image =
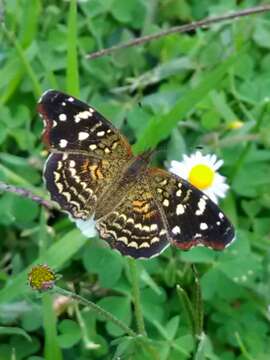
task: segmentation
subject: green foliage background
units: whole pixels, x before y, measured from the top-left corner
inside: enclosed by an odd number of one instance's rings
[[[183,153],[189,153],[202,145],[204,153],[215,153],[224,160],[223,174],[228,177],[231,191],[221,206],[236,226],[238,240],[221,254],[201,247],[185,252],[170,248],[156,259],[137,261],[142,307],[148,337],[144,342],[139,338],[127,338],[121,329],[97,316],[87,308],[79,307],[71,302],[59,306],[60,298],[54,295],[37,296],[27,286],[27,273],[32,263],[47,263],[63,275],[58,285],[72,289],[110,311],[130,327],[136,329],[131,288],[132,284],[128,260],[108,248],[98,238],[86,239],[60,211],[50,214],[31,201],[9,193],[2,193],[0,202],[0,359],[56,360],[61,359],[197,359],[226,360],[245,359],[268,360],[270,355],[270,285],[269,281],[270,269],[270,107],[269,103],[270,75],[270,14],[263,14],[215,25],[210,29],[168,36],[150,43],[117,52],[109,56],[90,61],[84,57],[87,53],[176,25],[260,4],[254,0],[191,0],[91,0],[79,1],[76,12],[75,1],[10,0],[5,2],[0,42],[0,181],[29,189],[36,194],[49,198],[42,183],[42,169],[46,156],[41,139],[42,123],[36,114],[36,103],[43,90],[54,88],[69,92],[92,104],[126,134],[137,152],[154,145],[159,150],[154,161],[160,166],[172,159],[180,160]],[[191,300],[192,307],[196,310],[196,287],[191,267],[195,263],[199,274],[204,307],[204,335],[196,341],[193,336],[182,288]],[[240,129],[232,129],[230,124],[236,120],[244,122]]]

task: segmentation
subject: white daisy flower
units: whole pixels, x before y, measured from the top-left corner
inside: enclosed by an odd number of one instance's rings
[[[97,235],[97,232],[95,227],[96,221],[95,222],[92,216],[91,218],[86,220],[78,219],[74,219],[73,217],[69,216],[70,220],[73,221],[82,233],[82,234],[88,238],[89,238],[93,237]]]
[[[229,187],[226,182],[226,178],[218,173],[218,169],[223,165],[223,160],[218,160],[216,155],[204,155],[199,151],[195,151],[197,152],[188,156],[183,154],[183,161],[171,161],[171,165],[169,169],[171,172],[183,178],[188,181],[194,186],[205,193],[206,195],[216,203],[218,203],[218,198],[224,198]]]

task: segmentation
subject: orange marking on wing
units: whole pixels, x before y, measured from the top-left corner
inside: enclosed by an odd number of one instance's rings
[[[141,208],[141,207],[145,205],[145,200],[134,200],[132,203],[132,204],[134,208],[137,207]]]
[[[80,172],[84,173],[89,171],[89,161],[88,160],[84,161],[84,162],[81,167],[82,171]]]
[[[148,212],[145,214],[143,216],[144,219],[149,219],[155,216],[157,212],[156,210],[151,210],[153,211]]]
[[[133,207],[134,211],[138,212],[139,213],[145,214],[148,213],[150,207],[148,203],[147,203],[142,207]]]
[[[98,179],[103,179],[104,177],[99,168],[97,167],[96,171],[96,175]]]

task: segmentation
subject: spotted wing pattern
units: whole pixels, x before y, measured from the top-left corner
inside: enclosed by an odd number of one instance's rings
[[[81,101],[71,96],[61,92],[53,90],[49,90],[43,94],[38,104],[38,111],[43,119],[44,123],[43,141],[50,151],[70,152],[84,154],[88,156],[92,155],[96,157],[114,159],[129,159],[132,155],[130,145],[115,127],[93,108]]]
[[[171,243],[185,251],[195,245],[204,245],[220,251],[234,239],[234,231],[229,221],[220,209],[204,194],[187,182],[177,176],[160,169],[148,168],[149,154],[145,153],[137,157],[133,157],[130,146],[127,141],[116,128],[93,108],[69,95],[51,89],[40,98],[38,109],[44,121],[43,139],[51,153],[44,168],[44,178],[52,199],[56,201],[64,211],[68,212],[73,218],[87,220],[94,214],[97,229],[101,238],[123,254],[136,258],[148,258],[158,255]]]
[[[104,159],[98,159],[79,154],[59,153],[52,153],[47,160],[44,170],[44,176],[45,182],[53,200],[57,202],[61,208],[71,214],[72,217],[86,220],[92,215],[96,207],[97,200],[107,188],[110,184],[114,175],[118,169],[118,164],[110,164],[108,160]]]
[[[57,202],[63,210],[67,211],[74,218],[88,219],[93,213],[98,199],[119,174],[132,155],[130,146],[126,140],[112,124],[105,119],[95,110],[79,100],[69,95],[53,90],[48,90],[41,98],[38,104],[38,110],[44,122],[43,140],[52,153],[49,157],[44,168],[44,180],[53,200]]]
[[[234,238],[234,230],[231,224],[227,218],[217,205],[212,201],[203,193],[186,181],[175,175],[160,169],[150,168],[148,171],[152,190],[155,194],[156,198],[161,206],[166,220],[169,231],[168,236],[172,244],[184,250],[187,250],[194,246],[203,245],[218,250],[224,249]]]
[[[99,232],[101,238],[107,241],[111,247],[120,251],[123,255],[127,255],[136,258],[150,258],[158,255],[170,245],[168,238],[168,232],[165,226],[158,204],[150,191],[146,178],[142,176],[139,181],[135,184],[119,206],[115,208],[112,212],[103,218],[97,221],[96,226]]]

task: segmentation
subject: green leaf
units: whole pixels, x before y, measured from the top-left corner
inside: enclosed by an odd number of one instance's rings
[[[75,321],[67,319],[64,319],[59,325],[59,330],[61,333],[58,337],[58,341],[61,347],[67,349],[65,348],[70,348],[80,341],[81,337],[81,331],[79,326]]]
[[[111,313],[120,320],[122,320],[125,324],[129,326],[131,322],[131,306],[130,301],[129,299],[125,297],[115,296],[109,296],[102,299],[97,304],[106,310]],[[120,336],[124,334],[124,331],[114,324],[110,322],[106,323],[106,328],[110,335],[115,336],[115,337]]]
[[[20,328],[16,327],[6,327],[0,326],[0,335],[17,335],[22,336],[26,339],[31,342],[32,340],[30,336],[28,335],[26,331]]]
[[[120,22],[125,23],[130,23],[130,25],[136,28],[140,27],[143,23],[144,18],[145,14],[145,10],[144,3],[139,0],[131,0],[127,1],[121,0],[113,0],[111,7],[111,12],[114,17]]]
[[[166,329],[168,336],[169,340],[173,340],[175,338],[179,325],[180,320],[180,316],[176,316],[172,318],[171,318],[169,322],[166,325]]]
[[[100,285],[105,288],[113,288],[120,278],[122,272],[123,264],[123,260],[120,254],[117,253],[108,248],[105,248],[89,246],[86,249],[83,255],[83,262],[85,267],[89,273],[97,273],[99,277]]]

